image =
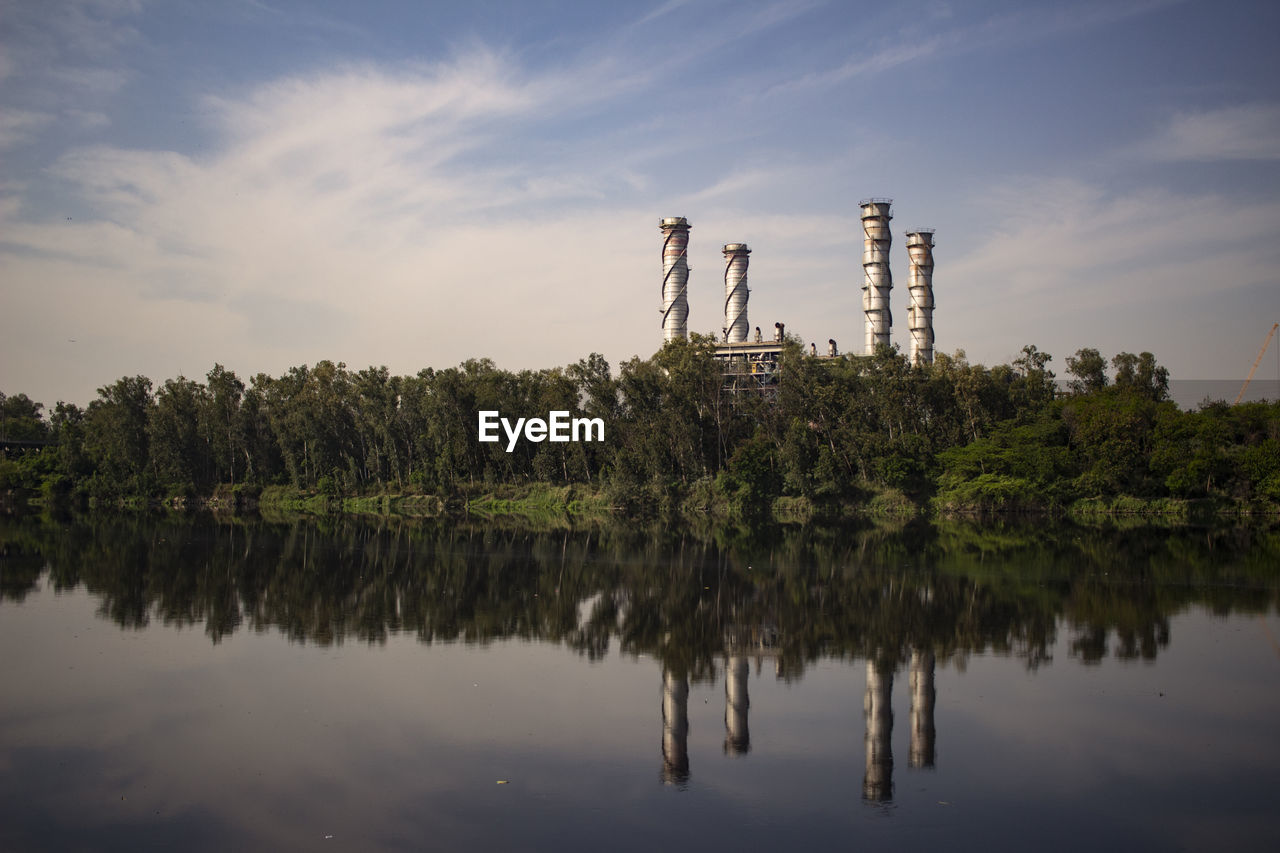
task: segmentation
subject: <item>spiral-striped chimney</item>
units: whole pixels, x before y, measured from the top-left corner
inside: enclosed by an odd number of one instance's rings
[[[660,220],[660,229],[664,236],[662,254],[663,274],[662,297],[662,322],[664,342],[687,339],[688,302],[687,297],[688,268],[687,251],[690,225],[685,217],[670,217]]]
[[[745,243],[730,243],[723,246],[722,252],[726,259],[725,272],[725,318],[724,329],[726,342],[735,343],[747,341],[749,330],[748,316],[747,312],[749,292],[747,277],[750,250]]]

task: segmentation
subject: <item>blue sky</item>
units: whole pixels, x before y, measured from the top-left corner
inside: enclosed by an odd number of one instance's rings
[[[855,350],[863,339],[860,198],[893,197],[893,340],[907,350],[905,229],[935,226],[936,347],[988,364],[1012,361],[1027,342],[1051,353],[1059,375],[1076,349],[1152,351],[1177,379],[1243,378],[1280,306],[1280,4],[1264,2],[748,2],[526,3],[0,0],[0,391],[87,404],[97,388],[125,375],[201,377],[217,361],[245,377],[327,358],[406,374],[486,355],[507,369],[560,366],[599,350],[613,363],[660,346],[660,217],[690,218],[690,329],[717,333],[722,323],[724,242],[750,243],[751,325],[783,323],[798,336]]]

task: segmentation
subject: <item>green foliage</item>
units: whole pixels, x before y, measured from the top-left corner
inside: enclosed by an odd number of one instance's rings
[[[0,391],[0,440],[13,441],[43,441],[49,438],[49,428],[41,416],[42,404],[31,400],[24,394],[20,393],[9,397]]]
[[[777,469],[775,445],[759,430],[755,436],[740,445],[716,479],[716,489],[726,496],[732,513],[744,519],[763,519],[771,516],[773,500],[781,494],[782,477]]]
[[[1067,371],[1074,379],[1068,384],[1074,394],[1092,394],[1102,390],[1109,384],[1106,372],[1106,360],[1096,348],[1081,348],[1075,355],[1066,359]]]
[[[59,402],[45,422],[42,405],[22,395],[0,396],[8,430],[52,443],[42,448],[15,443],[0,461],[0,490],[32,492],[54,502],[88,497],[101,504],[219,495],[218,504],[238,505],[262,490],[261,503],[387,512],[394,497],[430,496],[421,509],[429,513],[481,488],[580,488],[620,515],[649,518],[680,512],[692,517],[734,517],[749,528],[775,513],[835,518],[851,507],[933,506],[945,510],[1056,510],[1082,499],[1110,508],[1122,496],[1154,501],[1206,501],[1263,511],[1280,503],[1280,404],[1213,405],[1185,413],[1166,400],[1168,374],[1149,353],[1116,355],[1114,383],[1098,350],[1083,349],[1066,361],[1074,394],[1057,396],[1051,356],[1028,344],[1012,365],[971,365],[963,352],[939,353],[930,365],[914,366],[896,349],[881,348],[873,355],[812,359],[794,339],[784,342],[775,381],[751,391],[729,383],[712,339],[696,335],[622,364],[616,374],[598,353],[564,368],[510,372],[484,358],[396,377],[383,366],[353,372],[340,362],[294,367],[277,377],[258,374],[247,384],[216,363],[203,382],[177,377],[155,388],[147,377],[125,377],[103,388],[86,410]],[[477,413],[485,409],[516,417],[544,417],[553,410],[602,421],[604,442],[478,442]]]

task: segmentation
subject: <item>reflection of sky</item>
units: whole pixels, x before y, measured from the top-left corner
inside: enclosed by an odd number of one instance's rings
[[[904,667],[893,680],[895,800],[885,808],[862,803],[865,664],[860,661],[819,661],[791,684],[774,679],[771,660],[749,672],[751,754],[724,756],[724,683],[691,683],[688,702],[690,783],[684,792],[661,786],[661,668],[655,661],[610,655],[594,665],[564,648],[515,642],[423,645],[410,636],[393,636],[383,647],[291,645],[275,633],[240,632],[213,646],[201,632],[163,627],[127,632],[93,615],[95,601],[79,590],[0,606],[0,646],[12,652],[0,660],[0,848],[37,840],[52,847],[130,847],[143,840],[195,849],[312,847],[328,835],[345,847],[565,849],[786,844],[799,833],[816,844],[903,849],[946,843],[948,849],[1035,846],[1251,847],[1274,835],[1280,701],[1280,661],[1265,628],[1280,636],[1280,617],[1216,619],[1198,610],[1171,619],[1171,642],[1155,663],[1105,661],[1085,667],[1068,654],[1069,631],[1060,631],[1053,662],[1032,673],[1016,658],[980,655],[936,670],[937,769],[908,769],[908,681]]]

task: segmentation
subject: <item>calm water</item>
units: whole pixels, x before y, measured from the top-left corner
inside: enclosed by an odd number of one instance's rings
[[[127,517],[62,523],[0,520],[0,849],[382,850],[935,849],[1273,849],[1280,821],[1280,537],[1278,532],[934,525],[761,535],[611,530],[535,532],[356,520],[275,522]]]

